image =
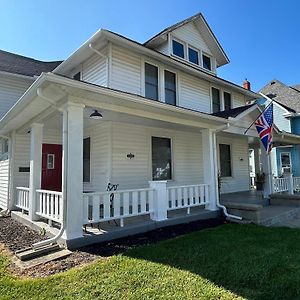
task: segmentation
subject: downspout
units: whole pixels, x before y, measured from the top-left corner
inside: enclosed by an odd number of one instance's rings
[[[101,57],[105,59],[106,69],[106,77],[107,87],[109,86],[108,81],[109,83],[109,59],[107,55],[105,55],[98,50],[94,48],[92,43],[90,43],[89,46],[90,49]]]
[[[66,193],[65,176],[63,176],[63,185],[62,192],[63,190],[62,199],[63,206],[62,209],[62,222],[61,227],[59,231],[56,236],[53,237],[43,241],[39,242],[33,244],[32,247],[34,249],[48,245],[52,244],[58,241],[64,233],[66,221],[67,205],[66,197]],[[48,98],[44,95],[43,94],[41,88],[37,88],[37,95],[42,99],[49,103],[56,109],[61,112],[65,113],[63,109],[59,108],[53,101],[53,100]],[[64,123],[63,130],[63,140],[67,139],[68,128],[67,127],[67,122],[68,121],[64,120],[65,124]],[[66,170],[65,165],[66,167],[67,162],[65,162],[65,154],[63,154],[63,160],[64,164],[63,166],[63,170]],[[65,148],[63,152],[68,151]]]
[[[213,129],[214,134],[213,141],[213,147],[214,157],[213,161],[214,165],[214,169],[217,170],[217,157],[216,152],[217,154],[216,139],[216,133],[217,133],[224,130],[229,128],[230,124],[228,123],[225,125],[223,125],[215,129]],[[217,197],[217,207],[221,208],[223,211],[224,215],[228,218],[230,218],[238,220],[242,220],[242,217],[241,217],[234,215],[228,213],[226,207],[220,203],[219,194]],[[218,185],[218,178],[216,181]]]

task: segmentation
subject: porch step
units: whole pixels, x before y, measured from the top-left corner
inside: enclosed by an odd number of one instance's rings
[[[62,249],[60,247],[58,244],[51,244],[53,245],[49,245],[37,248],[28,248],[17,251],[15,253],[17,257],[18,258],[22,261],[26,261],[30,260],[46,255],[50,253],[56,252]]]

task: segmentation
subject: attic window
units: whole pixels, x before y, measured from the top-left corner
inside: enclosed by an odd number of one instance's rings
[[[211,71],[211,61],[210,57],[204,54],[202,56],[203,63],[203,67],[206,69]]]
[[[195,64],[199,65],[199,58],[198,51],[195,50],[189,47],[188,49],[189,61]]]
[[[173,50],[173,54],[179,57],[184,58],[184,45],[181,43],[175,40],[173,40],[172,43]]]

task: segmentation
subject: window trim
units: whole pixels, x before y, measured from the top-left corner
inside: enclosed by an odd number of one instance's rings
[[[290,170],[290,173],[287,174],[291,174],[292,172],[292,157],[291,152],[287,152],[283,151],[285,152],[280,152],[280,165],[282,174],[284,174],[283,170],[282,161],[282,154],[283,154],[287,155],[286,154],[289,156],[290,164],[290,168],[289,166]]]
[[[221,178],[226,179],[233,179],[234,177],[233,159],[233,155],[232,148],[233,150],[232,144],[225,141],[221,141],[217,143],[218,145],[218,166],[219,164],[218,171],[219,173]],[[227,145],[230,147],[230,160],[231,176],[221,176],[221,166],[220,149],[220,144]]]
[[[90,140],[90,164],[89,181],[84,181],[84,177],[82,173],[83,179],[83,184],[88,184],[92,182],[92,140],[90,135],[88,135],[83,137],[83,142],[84,144],[84,140],[89,138]],[[83,159],[82,164],[84,160],[84,156]],[[83,167],[84,169],[84,166]]]
[[[153,169],[152,150],[152,139],[153,137],[160,138],[170,139],[171,155],[171,179],[168,179],[164,181],[171,182],[175,181],[174,164],[173,139],[173,137],[158,134],[152,133],[154,134],[150,134],[150,156],[149,160],[150,166],[150,181],[160,181],[158,180],[153,180]]]

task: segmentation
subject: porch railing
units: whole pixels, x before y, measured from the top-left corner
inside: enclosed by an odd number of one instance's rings
[[[209,200],[209,184],[200,184],[198,185],[175,186],[167,187],[167,194],[168,210],[173,210],[178,209],[187,208],[187,213],[190,214],[190,208],[193,207],[208,204]]]
[[[299,192],[300,190],[300,177],[293,177],[293,187],[294,191],[295,191]]]
[[[83,210],[84,218],[83,223],[84,225],[102,222],[112,220],[120,220],[120,226],[124,227],[124,219],[135,216],[151,214],[153,211],[153,189],[149,188],[143,189],[125,190],[104,192],[84,193],[83,196]]]
[[[17,194],[15,206],[21,209],[24,214],[24,211],[29,211],[29,188],[27,187],[17,187],[16,190],[17,190]]]
[[[281,178],[274,178],[273,181],[273,192],[275,193],[288,192],[289,190],[289,182],[290,178],[288,177],[285,177]]]
[[[54,221],[58,223],[62,223],[62,192],[59,192],[47,190],[36,190],[37,210],[36,214],[40,216],[49,220],[50,226],[52,221]]]

